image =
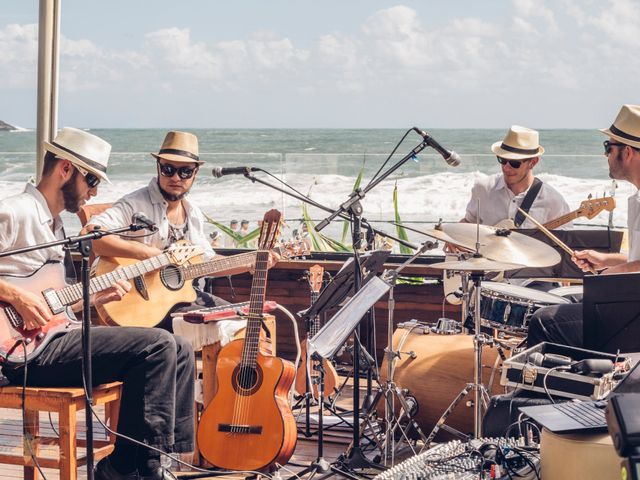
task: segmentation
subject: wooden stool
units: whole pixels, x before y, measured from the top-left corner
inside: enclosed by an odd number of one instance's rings
[[[85,408],[85,397],[83,388],[49,388],[27,387],[25,391],[25,412],[26,430],[31,436],[31,448],[41,468],[59,468],[61,480],[77,480],[77,466],[86,464],[86,456],[77,457],[77,444],[86,448],[86,440],[77,440],[77,430],[76,413]],[[118,421],[122,382],[115,382],[95,387],[93,391],[94,405],[104,405],[105,417],[109,421],[111,429],[115,429]],[[23,443],[24,455],[0,453],[0,464],[24,465],[24,480],[36,480],[39,476],[26,442]],[[39,436],[39,415],[41,411],[58,413],[59,423],[59,438]],[[22,409],[22,387],[16,386],[0,387],[0,408]],[[108,440],[94,440],[94,457],[96,462],[111,453],[116,436],[110,434]],[[39,445],[59,445],[59,458],[43,457],[39,456]]]

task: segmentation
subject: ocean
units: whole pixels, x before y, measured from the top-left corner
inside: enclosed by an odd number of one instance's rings
[[[200,171],[189,198],[216,220],[227,225],[231,219],[251,221],[251,230],[267,209],[276,208],[283,211],[289,232],[299,227],[302,216],[301,202],[238,174],[215,179],[211,174],[211,166],[256,166],[270,173],[256,172],[254,176],[276,185],[280,179],[319,203],[334,208],[346,200],[360,171],[364,168],[362,186],[366,186],[406,132],[394,129],[245,129],[184,129],[198,135],[201,158],[207,162]],[[381,229],[394,234],[396,229],[387,222],[394,219],[393,190],[397,184],[399,212],[403,222],[421,229],[431,228],[437,220],[456,221],[463,217],[473,183],[477,178],[500,172],[499,166],[490,149],[491,144],[504,138],[505,130],[473,129],[443,129],[428,131],[443,146],[460,154],[463,159],[458,167],[451,167],[433,150],[428,149],[409,160],[369,192],[362,201],[365,217]],[[537,176],[563,193],[573,210],[590,194],[596,197],[615,195],[617,202],[611,221],[617,227],[626,227],[627,196],[636,191],[628,182],[618,182],[616,189],[608,175],[608,168],[602,145],[606,137],[596,130],[540,130],[541,143],[547,151],[535,171]],[[90,129],[113,145],[109,169],[111,184],[102,184],[92,203],[113,202],[121,196],[147,184],[156,173],[155,160],[148,152],[157,152],[167,131],[162,129]],[[35,131],[0,132],[0,189],[2,197],[19,193],[35,171]],[[411,132],[398,148],[387,167],[402,159],[421,142],[421,137]],[[592,220],[578,219],[575,224],[604,225],[609,223],[609,213],[603,212]],[[342,234],[342,222],[334,222],[322,232],[340,241]],[[69,233],[80,228],[77,217],[67,214],[64,218]],[[309,213],[317,221],[328,215],[312,206]],[[410,240],[421,241],[419,234],[410,234]]]

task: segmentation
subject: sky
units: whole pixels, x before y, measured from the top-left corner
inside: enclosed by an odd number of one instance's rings
[[[98,128],[399,128],[417,125],[426,128],[503,128],[514,123],[537,128],[595,128],[609,125],[623,103],[640,103],[640,0],[456,0],[452,1],[314,0],[181,0],[62,0],[59,106],[59,124]],[[38,0],[1,0],[0,11],[0,119],[27,128],[36,126]]]

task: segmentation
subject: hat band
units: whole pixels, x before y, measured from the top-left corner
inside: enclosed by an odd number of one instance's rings
[[[85,163],[89,166],[106,174],[107,167],[100,163],[94,161],[75,152],[70,149],[63,146],[55,142],[51,142],[51,144],[64,151],[72,155]]]
[[[631,141],[640,142],[640,137],[634,136],[622,131],[615,127],[615,125],[611,125],[610,129],[609,129],[613,134]]]
[[[176,149],[161,149],[158,154],[158,155],[163,154],[171,154],[183,156],[199,161],[199,156],[187,151]]]
[[[539,149],[540,148],[532,149],[523,149],[507,145],[504,143],[502,143],[501,146],[502,149],[513,153],[524,154],[529,154],[534,155],[538,153]]]

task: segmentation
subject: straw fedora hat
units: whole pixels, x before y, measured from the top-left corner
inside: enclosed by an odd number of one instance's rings
[[[514,125],[508,131],[503,141],[494,143],[491,148],[492,152],[500,157],[513,160],[523,160],[534,157],[538,157],[544,153],[544,148],[539,145],[539,133],[535,130],[520,126]]]
[[[196,136],[190,133],[177,131],[169,131],[166,135],[160,150],[157,154],[151,153],[156,159],[165,159],[170,161],[179,162],[197,163],[201,165],[205,163],[199,159],[198,141]]]
[[[607,129],[600,129],[600,131],[622,143],[629,145],[633,147],[640,148],[640,105],[623,105],[612,125]]]
[[[97,176],[102,180],[110,182],[106,174],[111,147],[109,143],[98,137],[85,131],[69,127],[64,127],[51,142],[44,141],[44,148],[59,158],[65,159],[85,170]]]

